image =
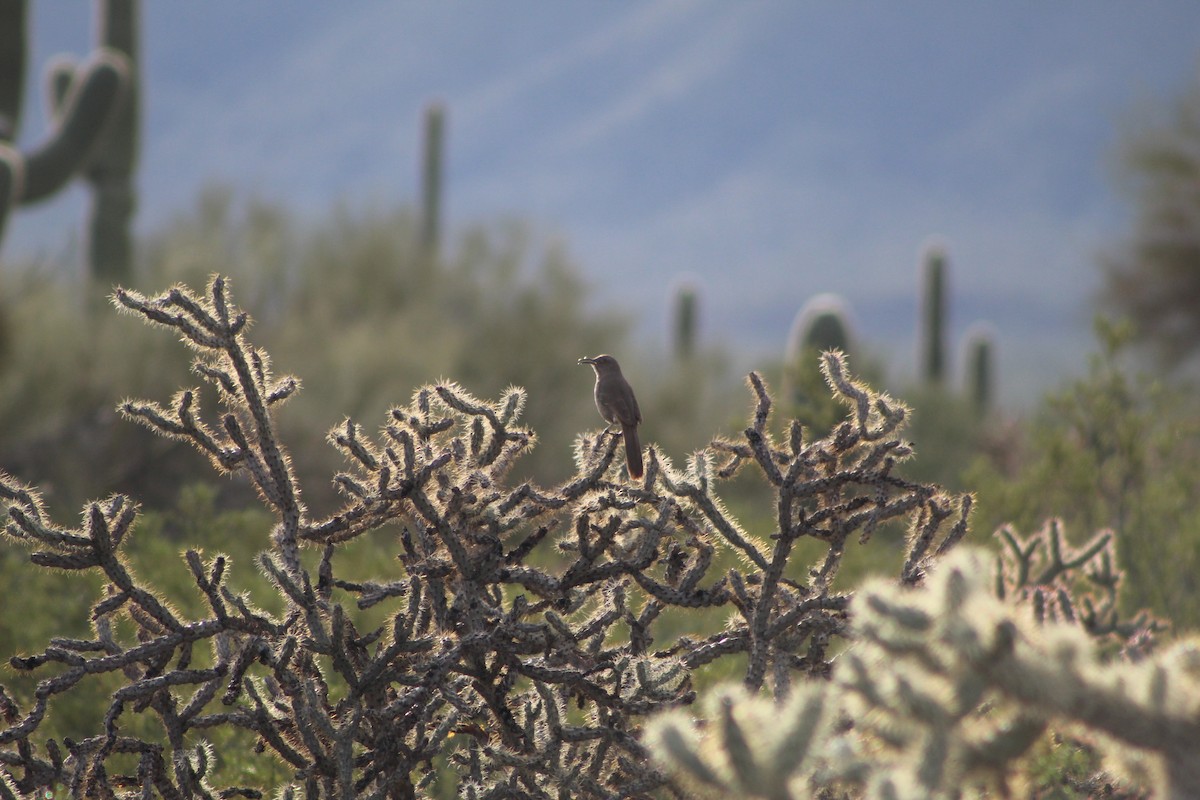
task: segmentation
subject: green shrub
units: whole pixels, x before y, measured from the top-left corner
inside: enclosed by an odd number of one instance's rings
[[[1102,351],[1092,359],[1088,374],[1050,396],[1023,435],[1010,429],[992,457],[978,460],[965,479],[978,496],[977,527],[988,531],[1009,522],[1021,529],[1036,529],[1046,517],[1059,517],[1070,531],[1113,530],[1127,580],[1123,602],[1128,613],[1144,607],[1186,629],[1200,628],[1200,510],[1195,501],[1195,480],[1200,471],[1200,421],[1195,412],[1194,393],[1189,387],[1169,384],[1139,372],[1124,362],[1130,333],[1126,326],[1099,322]]]
[[[679,457],[707,443],[705,435],[730,422],[731,401],[740,402],[740,386],[715,348],[699,348],[686,363],[657,364],[652,350],[631,344],[624,331],[632,322],[616,313],[593,310],[587,290],[565,249],[517,222],[469,226],[432,255],[421,249],[415,216],[406,209],[341,208],[322,221],[307,222],[265,202],[236,200],[229,192],[215,187],[202,195],[195,211],[174,221],[142,242],[135,286],[203,285],[215,271],[231,275],[254,322],[255,336],[278,360],[304,368],[307,386],[279,418],[280,429],[306,458],[294,466],[309,486],[306,500],[315,509],[335,509],[339,498],[327,479],[341,464],[322,440],[332,418],[378,418],[414,388],[450,375],[475,394],[494,397],[512,385],[535,387],[524,413],[538,431],[540,444],[516,466],[525,476],[552,483],[571,473],[570,446],[576,432],[594,423],[594,411],[585,399],[591,380],[575,363],[583,354],[616,353],[639,392],[648,434]],[[0,467],[38,484],[55,513],[72,513],[85,501],[115,490],[135,496],[150,509],[170,508],[182,487],[209,479],[204,462],[184,446],[121,423],[112,410],[113,398],[127,394],[165,396],[188,380],[187,365],[173,355],[174,343],[130,318],[113,316],[86,296],[85,286],[6,266],[17,275],[5,281],[4,324],[10,341],[0,365]],[[241,507],[254,498],[242,481],[220,484],[222,506]]]

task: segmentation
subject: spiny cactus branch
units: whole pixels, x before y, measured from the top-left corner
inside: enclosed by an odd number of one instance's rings
[[[1200,787],[1195,710],[1200,699],[1200,648],[1190,640],[1136,663],[1104,657],[1102,640],[1074,622],[1034,618],[1027,603],[1000,600],[988,589],[993,556],[970,548],[947,555],[919,588],[877,578],[860,587],[849,606],[855,642],[836,662],[831,683],[809,683],[781,701],[747,693],[740,687],[713,692],[695,716],[676,709],[650,722],[646,740],[656,759],[696,796],[727,797],[732,795],[789,800],[807,797],[848,796],[865,798],[999,796],[1011,793],[1014,767],[1050,729],[1091,730],[1110,767],[1119,768],[1135,748],[1162,765],[1139,773],[1156,783],[1153,796],[1180,798],[1195,796]]]
[[[785,442],[771,431],[771,396],[759,375],[749,376],[756,407],[742,438],[716,440],[678,469],[652,445],[644,482],[628,484],[615,457],[617,438],[589,433],[576,439],[576,473],[555,487],[508,483],[511,466],[536,440],[519,422],[525,392],[511,388],[495,401],[478,399],[449,381],[417,389],[408,405],[392,408],[376,436],[349,418],[334,426],[327,440],[346,457],[346,469],[333,478],[344,504],[325,518],[310,518],[274,420],[276,407],[299,388],[297,379],[273,377],[268,356],[248,343],[249,317],[232,303],[227,281],[217,276],[201,296],[182,286],[153,297],[118,289],[115,304],[179,335],[195,353],[195,371],[215,389],[222,411],[203,408],[198,390],[181,391],[168,405],[130,399],[121,412],[161,434],[190,442],[221,471],[247,476],[278,520],[256,563],[285,608],[280,619],[257,610],[231,585],[225,558],[183,554],[205,612],[191,619],[125,567],[120,550],[137,521],[137,506],[122,496],[88,506],[80,527],[56,527],[34,491],[0,475],[7,538],[31,548],[35,565],[101,574],[107,588],[91,605],[92,639],[51,641],[42,652],[13,660],[21,671],[58,670],[42,679],[26,712],[6,698],[0,738],[0,777],[28,793],[53,781],[87,794],[113,792],[118,785],[167,796],[237,794],[243,787],[218,787],[204,736],[213,728],[242,728],[292,773],[282,795],[412,797],[443,778],[430,763],[441,756],[463,777],[455,790],[463,796],[634,796],[681,789],[651,760],[639,734],[647,715],[693,702],[693,677],[707,665],[733,655],[747,658],[743,683],[754,690],[769,682],[780,699],[791,695],[793,680],[830,674],[829,646],[846,633],[849,594],[831,590],[844,550],[888,522],[908,520],[917,532],[904,579],[919,583],[926,563],[965,531],[951,520],[970,506],[893,473],[909,449],[898,437],[905,415],[901,406],[853,381],[838,353],[823,356],[831,385],[849,409],[848,420],[823,439],[785,422]],[[101,731],[65,746],[38,737],[50,703],[102,674],[124,681],[110,697]],[[744,529],[716,495],[721,481],[748,465],[761,471],[774,496],[774,530],[761,537]],[[339,546],[368,534],[394,540],[399,560],[369,581],[339,577]],[[133,737],[119,725],[132,708],[157,721],[159,732]],[[811,564],[793,564],[800,539],[816,540],[828,551]],[[141,759],[137,777],[113,775],[121,753]],[[663,624],[667,611],[692,619],[690,636]],[[299,557],[303,545],[318,549],[315,568]],[[718,566],[722,552],[738,557],[737,567]],[[708,621],[723,614],[730,620],[719,632]]]

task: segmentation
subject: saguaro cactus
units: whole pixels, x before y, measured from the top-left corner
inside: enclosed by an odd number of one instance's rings
[[[136,0],[106,0],[101,18],[101,40],[104,46],[125,55],[130,72],[129,88],[111,120],[99,147],[89,160],[85,175],[93,190],[89,233],[91,275],[105,285],[127,281],[132,264],[133,253],[131,225],[136,206],[133,178],[137,158],[140,109],[137,73],[138,11]]]
[[[114,163],[126,165],[125,194],[129,204],[128,173],[132,168],[134,121],[116,125],[112,149],[130,153],[123,162],[111,155],[95,163],[91,160],[105,140],[114,122],[131,101],[132,65],[136,0],[100,0],[99,9],[104,43],[81,65],[67,71],[60,63],[49,71],[50,92],[54,102],[51,133],[38,146],[25,153],[12,146],[20,121],[25,64],[26,4],[23,0],[0,1],[0,158],[0,234],[8,211],[17,206],[38,202],[58,192],[76,175],[94,166],[98,175],[111,175]],[[135,111],[129,111],[129,120],[135,120]],[[120,142],[122,129],[127,139]]]
[[[24,87],[24,66],[26,58],[26,32],[27,4],[22,0],[8,0],[0,3],[0,142],[13,142],[16,138]]]
[[[422,248],[426,254],[433,254],[438,251],[440,244],[442,182],[443,178],[443,159],[445,124],[445,111],[442,104],[435,102],[426,107],[424,117],[424,136],[422,160],[422,193],[420,239]]]
[[[698,289],[695,283],[689,279],[681,279],[676,284],[672,296],[674,354],[678,360],[686,360],[694,354],[697,334]]]
[[[19,154],[7,145],[0,143],[0,241],[2,241],[6,221],[11,210],[16,205],[21,179]]]
[[[830,350],[840,351],[849,355],[853,354],[853,342],[848,304],[838,294],[826,293],[812,297],[797,313],[788,337],[784,358],[782,395],[789,403],[794,414],[806,424],[823,430],[836,421],[839,411],[836,403],[831,403],[825,390],[825,382],[818,367],[820,353]]]
[[[985,416],[994,402],[995,338],[993,327],[985,323],[975,323],[968,331],[964,341],[964,379],[966,383],[965,389],[969,402],[978,416]]]
[[[947,256],[944,247],[938,243],[930,243],[925,247],[921,260],[921,277],[922,293],[920,315],[919,346],[919,365],[921,380],[928,385],[940,385],[945,381],[946,365],[946,289]]]
[[[825,293],[813,297],[801,308],[794,321],[788,345],[789,361],[803,350],[820,352],[836,349],[851,355],[851,338],[848,305],[839,294]]]

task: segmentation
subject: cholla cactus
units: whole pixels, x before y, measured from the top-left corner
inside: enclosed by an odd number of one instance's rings
[[[826,708],[835,704],[818,684],[799,688],[781,705],[767,698],[752,696],[740,688],[712,691],[705,699],[704,717],[710,721],[703,736],[697,729],[692,716],[682,711],[669,712],[656,719],[649,729],[647,744],[664,763],[671,764],[693,794],[719,798],[740,795],[778,800],[811,796],[813,774],[819,774],[827,759],[822,749],[834,733]]]
[[[909,520],[911,533],[900,580],[918,585],[931,562],[964,535],[969,504],[894,474],[908,450],[899,436],[907,410],[852,379],[839,355],[824,356],[825,377],[849,413],[828,438],[811,440],[795,421],[778,442],[771,429],[771,397],[760,377],[750,375],[755,409],[742,438],[716,440],[678,470],[652,446],[642,484],[622,480],[614,437],[583,435],[576,442],[576,474],[559,486],[509,485],[508,472],[535,437],[518,422],[526,394],[513,387],[495,401],[476,399],[449,381],[417,389],[410,404],[392,409],[377,436],[346,419],[328,437],[350,465],[334,478],[346,504],[328,518],[313,517],[276,426],[275,410],[299,389],[297,378],[273,375],[267,354],[247,342],[248,316],[232,304],[225,279],[216,277],[203,297],[179,286],[155,298],[118,290],[117,305],[181,336],[196,353],[193,370],[210,384],[224,410],[212,414],[195,388],[181,391],[167,404],[129,400],[119,406],[127,417],[197,447],[219,472],[246,477],[276,518],[257,563],[283,602],[278,617],[260,609],[228,582],[227,558],[183,555],[207,610],[193,620],[126,567],[120,550],[139,513],[135,503],[122,495],[88,505],[78,528],[56,526],[35,491],[0,475],[0,498],[7,507],[6,538],[31,548],[36,567],[100,573],[107,588],[91,607],[92,639],[54,639],[42,652],[12,659],[20,671],[47,671],[32,698],[16,698],[0,688],[0,796],[62,787],[75,796],[230,796],[260,791],[223,780],[207,737],[214,728],[242,729],[258,737],[258,749],[291,769],[286,797],[411,797],[436,787],[465,797],[640,796],[673,783],[638,738],[647,715],[691,703],[693,677],[715,662],[744,657],[743,686],[788,697],[794,680],[829,674],[831,644],[844,634],[850,596],[833,585],[846,549],[893,521]],[[46,713],[62,693],[93,691],[97,675],[117,680],[100,730],[61,743],[38,736]],[[721,504],[716,487],[743,468],[758,468],[773,492],[774,531],[768,539],[747,532]],[[399,560],[371,581],[339,578],[339,546],[361,536],[393,536]],[[815,561],[788,569],[801,539],[825,545]],[[439,787],[435,758],[446,758],[460,777],[457,786]],[[690,615],[689,634],[661,624],[665,614]],[[136,709],[140,725],[121,726]],[[729,621],[714,632],[713,615]]]
[[[1113,742],[1114,766],[1142,779],[1158,780],[1163,797],[1200,797],[1200,646],[1188,640],[1137,663],[1104,660],[1101,645],[1079,624],[1036,619],[1025,608],[1006,605],[989,590],[990,559],[979,552],[959,552],[947,558],[923,592],[905,592],[879,582],[863,588],[852,605],[860,641],[838,668],[839,682],[857,696],[856,720],[868,720],[867,729],[896,756],[888,769],[925,792],[951,793],[973,774],[999,773],[1050,724],[1080,726]],[[1139,775],[1146,763],[1130,766],[1130,753],[1150,753],[1161,768]],[[1096,539],[1080,555],[1101,553],[1101,540]]]
[[[787,704],[777,705],[763,698],[720,695],[701,728],[679,711],[653,721],[649,740],[662,764],[699,787],[763,798],[802,798],[841,786],[870,798],[950,798],[1008,793],[1013,765],[1051,727],[1089,733],[1107,743],[1108,767],[1136,785],[1157,785],[1157,797],[1200,797],[1200,642],[1184,640],[1154,656],[1138,660],[1109,658],[1103,641],[1078,622],[1031,614],[1029,605],[1002,601],[991,590],[995,559],[982,551],[965,549],[947,556],[920,589],[905,589],[890,581],[875,580],[860,588],[850,606],[856,643],[839,659],[830,684],[808,686]],[[1074,553],[1047,558],[1043,578],[1047,581],[1101,557],[1108,540],[1102,534]],[[1033,548],[1014,541],[1015,548],[1027,556]],[[758,780],[748,779],[747,765],[757,769]],[[1009,588],[1019,582],[1002,572]]]
[[[1037,622],[1061,622],[1080,625],[1096,638],[1113,637],[1119,645],[1136,647],[1140,651],[1150,646],[1154,633],[1165,628],[1165,623],[1143,611],[1131,619],[1124,619],[1119,608],[1119,593],[1124,574],[1119,568],[1115,546],[1116,536],[1112,530],[1102,530],[1082,545],[1073,548],[1067,541],[1061,520],[1052,518],[1037,532],[1025,538],[1011,526],[1003,526],[995,533],[1003,545],[996,572],[995,593],[1002,600],[1010,598],[1017,602],[1030,604]]]

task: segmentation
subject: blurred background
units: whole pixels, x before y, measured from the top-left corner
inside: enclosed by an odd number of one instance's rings
[[[836,291],[850,304],[858,330],[898,377],[913,374],[918,255],[930,236],[944,241],[953,271],[949,324],[956,340],[975,319],[989,320],[999,333],[997,393],[1006,403],[1028,403],[1088,351],[1100,251],[1116,242],[1131,216],[1112,179],[1120,136],[1193,81],[1200,58],[1200,9],[1193,1],[1016,3],[619,2],[594,4],[357,2],[349,6],[220,0],[201,4],[143,4],[140,42],[142,113],[135,231],[148,236],[193,210],[204,187],[225,186],[238,198],[275,203],[303,222],[327,218],[336,207],[385,209],[419,200],[422,109],[434,100],[446,108],[442,211],[449,251],[457,249],[454,232],[476,223],[516,217],[540,238],[561,244],[589,288],[589,307],[617,307],[629,317],[637,347],[667,346],[666,298],[681,275],[691,276],[703,294],[702,338],[722,344],[741,365],[782,348],[795,313],[814,294]],[[48,133],[43,67],[59,52],[87,55],[95,46],[97,20],[91,2],[30,4],[26,104],[18,141],[31,148]],[[87,191],[74,185],[41,205],[19,208],[2,244],[5,263],[35,259],[56,270],[77,269]]]
[[[372,430],[420,385],[445,377],[486,398],[515,383],[530,391],[525,418],[540,442],[515,475],[552,483],[571,474],[573,437],[599,426],[581,356],[610,351],[621,360],[644,408],[644,439],[678,462],[719,432],[739,432],[751,400],[742,382],[747,369],[763,371],[783,410],[823,434],[840,414],[815,367],[822,347],[845,349],[857,374],[913,404],[914,476],[979,493],[975,525],[985,532],[1006,520],[1031,528],[1056,513],[1088,534],[1094,527],[1200,533],[1193,495],[1197,411],[1189,388],[1200,331],[1200,9],[1194,1],[1036,3],[538,2],[167,3],[4,1],[0,13],[0,467],[42,487],[54,507],[71,514],[84,499],[126,490],[154,509],[180,509],[180,492],[212,476],[202,457],[120,420],[112,409],[128,395],[162,401],[197,381],[179,344],[105,305],[114,283],[154,293],[182,280],[199,289],[213,271],[232,276],[234,297],[257,320],[251,336],[305,386],[279,416],[315,512],[335,507],[329,476],[341,466],[323,437],[348,415]],[[1181,579],[1200,572],[1195,548],[1167,535]],[[223,482],[212,510],[242,506],[241,484]],[[1145,554],[1145,592],[1164,584],[1152,576],[1163,552]],[[750,492],[742,509],[770,532]]]

